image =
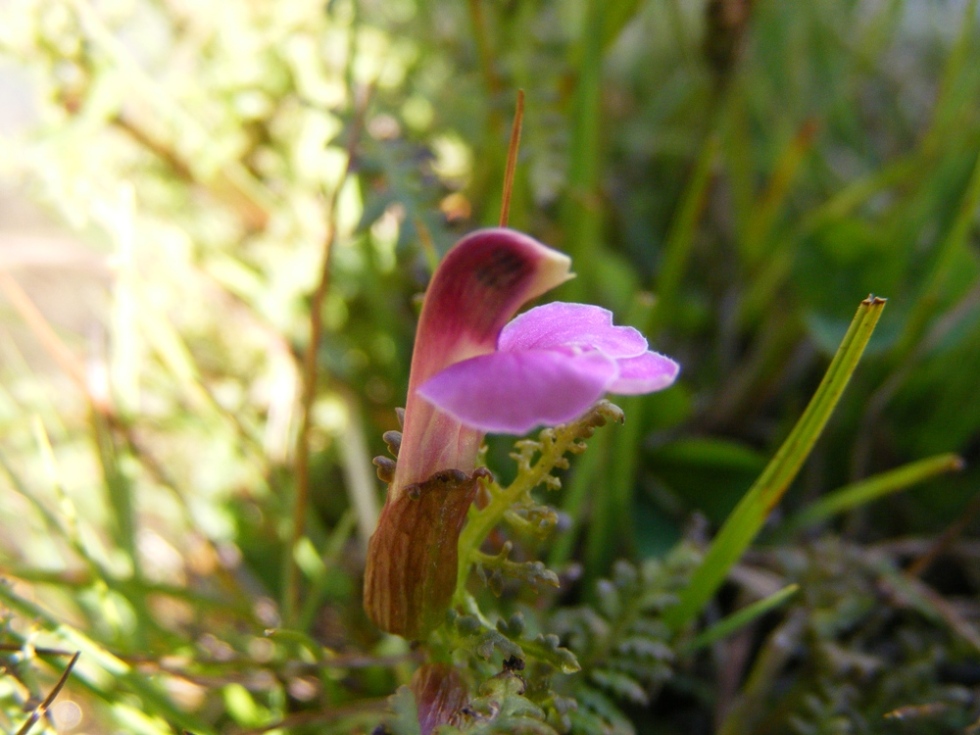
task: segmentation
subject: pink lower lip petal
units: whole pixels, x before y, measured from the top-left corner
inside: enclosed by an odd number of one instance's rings
[[[555,425],[569,421],[582,414],[601,397],[610,381],[616,378],[618,371],[615,361],[596,351],[576,352],[565,350],[528,350],[517,352],[499,352],[454,364],[419,387],[419,394],[465,424],[492,432],[522,434],[539,425]]]

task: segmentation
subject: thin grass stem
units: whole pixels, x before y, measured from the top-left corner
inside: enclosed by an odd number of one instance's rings
[[[501,227],[507,226],[514,183],[514,177],[516,169],[520,145],[524,110],[525,95],[523,90],[518,90],[515,114],[513,122],[504,175],[503,190],[500,219],[499,223]]]

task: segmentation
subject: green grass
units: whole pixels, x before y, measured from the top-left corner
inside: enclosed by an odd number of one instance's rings
[[[803,414],[756,482],[746,493],[722,526],[707,552],[703,561],[676,605],[667,611],[664,622],[675,629],[684,626],[700,613],[725,579],[733,565],[743,556],[769,515],[779,503],[818,439],[850,380],[880,318],[886,301],[872,296],[862,302],[824,378]]]

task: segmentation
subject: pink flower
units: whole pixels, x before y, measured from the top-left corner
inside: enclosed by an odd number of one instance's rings
[[[452,364],[495,352],[501,330],[523,304],[570,278],[570,258],[510,229],[487,229],[466,236],[449,251],[434,274],[424,299],[413,356],[402,433],[393,474],[384,459],[375,460],[390,485],[377,528],[369,543],[364,586],[364,609],[380,629],[417,640],[441,624],[456,586],[458,536],[481,477],[490,474],[475,465],[484,431],[464,424],[420,396],[417,387]]]
[[[462,424],[490,432],[522,434],[539,425],[555,425],[567,422],[581,415],[606,393],[642,394],[664,389],[673,383],[680,368],[672,359],[648,350],[648,343],[641,333],[630,327],[613,326],[611,311],[592,305],[556,302],[532,309],[514,319],[502,329],[495,352],[452,364],[418,387],[419,394]]]
[[[393,471],[388,460],[375,460],[390,486],[378,527],[369,544],[364,591],[365,610],[381,629],[410,638],[421,638],[441,623],[456,586],[458,535],[485,469],[476,469],[476,457],[486,431],[522,434],[535,426],[565,423],[585,413],[604,393],[637,394],[663,389],[675,380],[679,366],[665,356],[649,351],[646,339],[634,328],[613,326],[611,312],[591,305],[555,303],[533,309],[509,322],[522,305],[570,278],[568,257],[520,233],[506,229],[486,229],[465,237],[450,250],[436,271],[424,300],[412,361],[403,429]]]

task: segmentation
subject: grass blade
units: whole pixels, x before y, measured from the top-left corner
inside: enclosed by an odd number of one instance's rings
[[[769,611],[779,606],[799,590],[799,584],[790,584],[771,595],[755,602],[730,615],[712,626],[697,636],[684,647],[684,651],[688,653],[693,652],[710,645],[728,636]]]
[[[59,620],[39,605],[18,595],[8,585],[0,584],[0,598],[6,606],[26,617],[38,622],[68,647],[78,651],[89,670],[82,669],[76,673],[81,683],[91,688],[109,701],[118,696],[120,689],[127,690],[140,698],[143,710],[147,715],[165,718],[169,723],[183,727],[201,735],[216,732],[195,715],[185,711],[172,701],[162,688],[77,628]],[[112,686],[107,688],[99,684],[105,681],[112,681]]]
[[[729,571],[755,538],[770,511],[779,501],[798,472],[824,427],[856,367],[886,303],[884,299],[869,296],[860,306],[824,378],[803,415],[760,477],[741,500],[724,524],[676,606],[666,611],[664,619],[671,628],[680,629],[696,616],[726,578]]]
[[[656,334],[675,310],[678,295],[693,248],[697,227],[706,204],[714,169],[719,155],[720,141],[716,135],[711,135],[703,147],[694,167],[690,181],[683,194],[677,213],[672,222],[664,249],[663,262],[655,284],[656,302],[653,310],[642,330],[648,334]]]
[[[601,148],[602,84],[602,44],[605,16],[604,3],[599,0],[589,0],[586,5],[582,31],[577,84],[572,110],[570,155],[566,196],[562,219],[566,236],[565,249],[575,263],[583,264],[595,261],[599,254],[602,230],[602,209],[597,198],[602,162]],[[581,270],[576,279],[565,284],[562,289],[568,301],[582,300],[594,287],[593,269],[587,268]]]
[[[912,463],[839,488],[807,506],[787,520],[779,530],[779,538],[786,538],[799,529],[824,521],[835,515],[852,509],[893,493],[901,491],[944,473],[961,470],[964,466],[963,460],[955,454],[943,454]]]

